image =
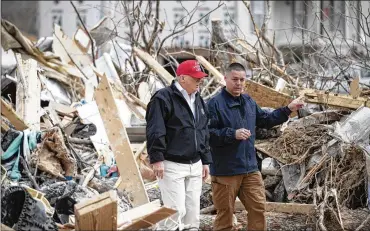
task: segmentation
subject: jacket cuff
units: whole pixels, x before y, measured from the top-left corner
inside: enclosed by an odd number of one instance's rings
[[[208,152],[201,155],[202,166],[203,165],[208,165],[213,163],[211,155],[211,154],[208,150]]]
[[[153,164],[157,162],[164,161],[164,159],[165,161],[164,156],[162,152],[155,152],[149,155],[150,163],[151,164]]]
[[[282,108],[283,112],[288,116],[293,112],[288,108],[290,107],[286,106]]]
[[[229,143],[233,142],[236,138],[235,136],[236,134],[236,130],[232,128],[227,128],[226,133],[225,142]]]

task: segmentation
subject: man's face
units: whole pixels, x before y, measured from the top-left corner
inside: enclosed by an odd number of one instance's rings
[[[247,72],[242,71],[232,71],[228,73],[225,78],[226,86],[227,91],[234,96],[240,96],[243,92],[245,83],[246,73]]]
[[[180,78],[179,82],[180,82],[182,87],[186,90],[188,94],[191,94],[199,90],[199,87],[201,83],[202,79],[194,78],[190,76],[186,75],[181,75]]]

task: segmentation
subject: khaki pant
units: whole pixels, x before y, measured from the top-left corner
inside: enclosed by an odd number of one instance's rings
[[[214,230],[233,230],[233,216],[236,197],[239,197],[240,201],[242,202],[248,213],[248,231],[257,231],[267,230],[266,226],[265,211],[265,205],[266,199],[265,194],[264,183],[260,171],[252,173],[232,176],[212,176],[212,196],[214,205],[217,210],[217,215],[214,224]]]

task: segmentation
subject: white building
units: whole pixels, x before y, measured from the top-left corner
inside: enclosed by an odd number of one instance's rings
[[[271,15],[268,25],[268,35],[271,39],[275,32],[275,44],[279,46],[302,44],[302,35],[307,36],[309,31],[314,34],[327,36],[327,32],[332,38],[339,38],[343,36],[348,39],[358,41],[364,40],[364,33],[359,29],[359,24],[355,19],[358,13],[353,7],[361,8],[363,14],[368,15],[370,5],[370,1],[270,1]],[[246,7],[242,1],[222,1],[222,6],[207,17],[187,30],[167,40],[165,44],[166,47],[209,47],[211,34],[211,19],[218,18],[222,20],[225,33],[230,39],[238,37],[251,41],[255,39],[252,22]],[[160,34],[161,40],[176,30],[181,29],[188,20],[185,16],[194,11],[196,11],[191,21],[192,23],[217,7],[219,1],[160,1],[159,20],[165,22],[165,30]],[[38,10],[39,37],[44,36],[51,36],[53,31],[53,23],[60,24],[65,33],[69,36],[73,36],[77,28],[81,25],[76,13],[69,1],[37,1],[39,5]],[[118,33],[123,38],[129,31],[129,26],[125,18],[122,1],[73,1],[88,29],[92,27],[104,16],[110,16],[117,27]],[[266,1],[249,1],[256,25],[260,27],[263,22],[267,9]],[[152,1],[152,15],[154,16],[156,1]],[[142,12],[147,8],[148,1],[143,1]],[[131,1],[123,1],[127,4]]]
[[[78,28],[82,26],[79,18],[70,2],[71,1],[38,1],[39,7],[39,37],[52,36],[54,28],[54,23],[60,25],[62,29],[68,36],[72,37]],[[111,1],[73,1],[84,23],[88,29],[92,27],[105,15],[109,15],[111,9],[109,5]]]

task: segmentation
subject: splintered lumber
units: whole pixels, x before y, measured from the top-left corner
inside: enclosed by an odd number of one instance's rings
[[[135,160],[127,133],[127,132],[119,114],[119,111],[114,99],[112,89],[105,74],[101,76],[98,72],[94,72],[101,78],[101,80],[95,92],[95,98],[108,138],[109,142],[114,154],[118,169],[120,173],[121,182],[117,189],[124,190],[130,194],[130,198],[132,198],[132,204],[135,206],[141,205],[149,202],[149,201],[140,172],[139,168]]]
[[[76,108],[73,108],[59,103],[53,102],[55,101],[50,101],[49,106],[50,107],[54,109],[57,113],[63,115],[63,116],[74,117],[73,114],[77,113],[77,112]]]
[[[319,91],[311,89],[300,90],[300,95],[304,95],[305,97],[305,102],[312,103],[322,104],[330,106],[341,107],[345,108],[356,109],[362,106],[365,106],[370,107],[370,100],[362,97],[354,98],[352,96],[340,94],[328,93],[323,91]]]
[[[74,209],[75,211],[75,227],[77,231],[80,230],[117,230],[117,196],[116,192],[112,190],[99,195],[91,199],[82,202],[75,205]]]
[[[120,230],[137,230],[149,228],[162,220],[167,218],[176,213],[177,212],[176,210],[164,207],[161,207],[161,208],[143,217],[138,220]]]
[[[123,213],[123,217],[127,220],[136,221],[146,215],[156,211],[160,209],[161,207],[161,205],[160,200],[155,200],[151,202],[145,204],[131,209]],[[124,225],[122,221],[118,220],[118,227],[120,227]]]
[[[32,128],[36,130],[40,130],[40,118],[39,114],[40,108],[40,96],[41,88],[40,81],[37,75],[37,61],[31,58],[22,58],[21,54],[17,53],[16,58],[18,65],[17,74],[18,72],[17,78],[16,103],[16,111],[19,116]]]
[[[253,98],[260,107],[265,107],[276,108],[274,109],[284,106],[286,106],[292,101],[292,97],[286,94],[276,91],[273,89],[269,87],[263,85],[251,80],[246,80],[245,89],[245,93],[246,93]]]
[[[313,204],[306,204],[290,203],[268,202],[266,202],[266,212],[286,213],[291,214],[299,214],[312,215],[316,214],[317,206]],[[238,197],[235,202],[234,212],[243,211],[246,209]],[[209,206],[209,207],[202,209],[200,213],[203,214],[209,214],[215,211],[216,211],[214,205]]]
[[[13,231],[15,230],[3,224],[1,224],[1,229],[0,230],[5,231]]]
[[[13,109],[5,100],[1,99],[1,114],[9,120],[11,124],[15,127],[15,129],[20,131],[24,130],[28,128],[28,125],[23,121],[25,120],[21,119]]]
[[[268,107],[276,109],[280,107],[286,106],[293,100],[292,97],[284,93],[280,92],[277,91],[272,88],[263,85],[251,80],[246,80],[245,87],[245,93],[246,93],[253,98],[260,107]],[[294,111],[291,115],[292,118],[298,114]]]
[[[133,50],[138,56],[142,61],[143,61],[159,75],[169,86],[174,78],[172,75],[159,64],[152,56],[147,53],[136,47],[134,47]]]
[[[266,212],[274,212],[283,213],[294,214],[298,214],[315,215],[317,206],[313,204],[308,204],[288,203],[268,202],[266,202]],[[235,203],[235,209],[236,211],[240,211],[245,210],[244,206],[241,201],[237,198],[236,202]]]
[[[203,57],[201,56],[195,56],[198,62],[202,64],[204,68],[206,68],[216,79],[218,83],[222,85],[226,85],[224,78],[224,76],[211,64]]]

